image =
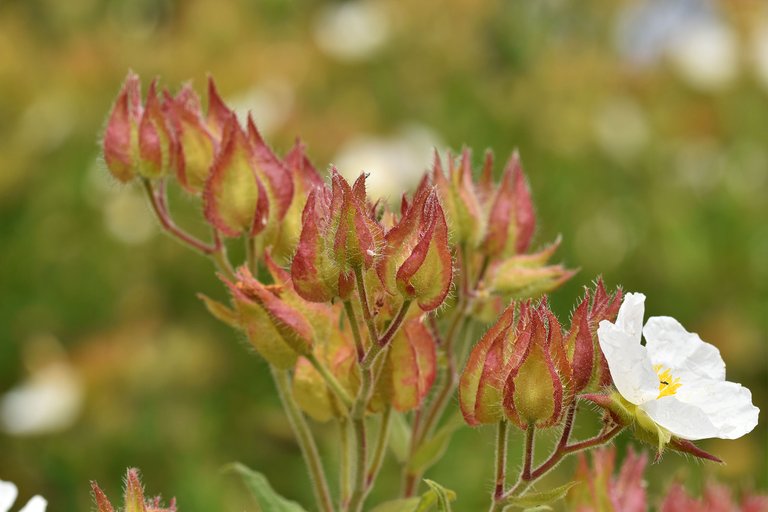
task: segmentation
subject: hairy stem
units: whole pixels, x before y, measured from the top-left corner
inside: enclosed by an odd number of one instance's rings
[[[346,299],[343,303],[344,309],[350,324],[356,349],[356,353],[358,362],[361,362],[365,356],[365,349],[360,332],[356,314],[352,302]]]
[[[366,478],[366,486],[369,491],[372,488],[383,462],[388,443],[391,420],[391,407],[387,407],[384,411],[381,419],[381,423],[376,444]]]
[[[377,330],[369,304],[362,269],[361,267],[357,266],[354,269],[358,294],[360,300],[363,317],[367,327],[371,344],[371,347],[378,339],[378,335]]]
[[[507,459],[508,425],[505,419],[498,422],[496,445],[496,482],[493,494],[493,499],[496,500],[502,497],[505,492]]]
[[[340,498],[340,508],[345,508],[347,505],[351,496],[352,489],[351,482],[351,456],[350,434],[349,429],[350,423],[348,418],[343,417],[339,420],[340,452],[340,465],[339,476]]]
[[[353,405],[353,401],[351,397],[326,366],[318,359],[314,353],[311,353],[306,356],[307,359],[323,378],[326,384],[339,399],[349,410]]]
[[[300,448],[309,472],[317,505],[322,512],[335,512],[325,473],[319,453],[312,433],[302,413],[292,397],[290,377],[287,370],[281,370],[270,366],[280,399]]]
[[[406,298],[399,311],[377,343],[373,343],[369,348],[361,364],[362,369],[370,369],[373,365],[377,357],[389,343],[401,326],[412,301]]]

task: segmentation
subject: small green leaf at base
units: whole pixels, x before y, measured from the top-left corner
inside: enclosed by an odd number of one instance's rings
[[[570,489],[579,482],[570,482],[563,485],[547,491],[527,493],[521,496],[512,496],[503,501],[505,506],[511,506],[533,511],[546,510],[552,510],[547,505],[564,498]]]
[[[416,508],[419,504],[421,498],[417,497],[398,499],[382,503],[376,506],[371,512],[415,512]]]
[[[233,463],[225,468],[226,471],[231,471],[237,473],[242,479],[248,489],[254,497],[262,512],[307,512],[297,503],[286,499],[275,492],[264,475],[251,469],[240,463]]]
[[[456,499],[456,496],[454,492],[429,479],[425,479],[424,481],[430,488],[430,492],[434,493],[437,499],[437,508],[438,512],[451,512],[450,502]]]

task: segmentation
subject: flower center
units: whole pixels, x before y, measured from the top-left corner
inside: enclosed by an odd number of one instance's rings
[[[659,394],[657,399],[666,396],[673,396],[681,386],[680,379],[672,376],[671,371],[659,364],[653,365],[659,379]]]

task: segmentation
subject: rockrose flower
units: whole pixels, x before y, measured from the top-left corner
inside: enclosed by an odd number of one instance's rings
[[[645,296],[640,293],[630,293],[625,296],[615,323],[605,320],[600,322],[598,330],[599,344],[606,358],[615,387],[626,402],[628,411],[633,413],[638,424],[647,432],[659,428],[659,442],[669,442],[670,435],[686,440],[696,440],[710,438],[736,439],[751,431],[757,425],[759,409],[753,405],[750,391],[739,384],[725,380],[725,365],[716,347],[701,340],[697,334],[687,332],[678,321],[670,317],[651,317],[642,328]],[[641,332],[647,344],[641,345]]]
[[[0,512],[9,512],[15,501],[18,495],[18,489],[14,483],[0,480]],[[47,500],[38,495],[32,497],[24,507],[19,510],[19,512],[45,512],[47,505]]]

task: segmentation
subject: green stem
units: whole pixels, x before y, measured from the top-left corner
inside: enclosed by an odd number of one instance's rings
[[[376,445],[373,453],[373,457],[366,478],[366,486],[370,491],[381,467],[385,456],[388,443],[391,421],[391,407],[387,407],[384,411],[382,417]]]
[[[519,495],[525,491],[532,483],[532,468],[535,445],[535,424],[530,424],[526,430],[525,445],[523,459],[523,468],[520,474],[517,482],[514,487],[496,501],[501,501],[506,498]]]
[[[410,306],[412,301],[408,299],[406,299],[395,317],[390,324],[388,328],[378,341],[377,343],[373,343],[361,363],[361,367],[364,369],[370,369],[375,361],[377,357],[388,344],[400,328]]]
[[[496,445],[496,483],[493,495],[493,499],[499,499],[505,493],[507,459],[508,425],[505,419],[498,422]]]
[[[348,299],[342,302],[349,321],[352,332],[357,354],[358,362],[362,361],[365,356],[365,349],[360,332],[356,314],[355,313],[353,305]]]
[[[245,240],[246,263],[249,270],[256,276],[258,270],[258,266],[256,244],[256,240],[254,237],[246,235]]]
[[[354,485],[350,501],[348,505],[347,510],[351,512],[361,512],[367,493],[366,479],[367,449],[366,430],[364,417],[352,417],[353,430],[356,437],[356,457]]]
[[[340,445],[341,456],[340,457],[340,474],[339,478],[340,492],[340,498],[341,508],[346,507],[351,496],[352,487],[351,482],[351,456],[350,434],[349,429],[350,423],[347,417],[342,417],[339,421]]]
[[[367,327],[371,346],[373,346],[379,338],[367,296],[362,268],[358,266],[354,268],[356,283],[358,294],[360,300],[363,317]]]
[[[311,431],[302,413],[292,397],[290,377],[287,370],[281,370],[270,366],[280,399],[300,448],[309,472],[315,498],[318,506],[322,512],[334,512],[334,508],[326,477],[318,450]]]
[[[313,366],[320,374],[328,386],[345,406],[349,409],[353,406],[353,400],[349,394],[341,385],[335,377],[325,365],[318,359],[314,353],[311,353],[305,356]]]

